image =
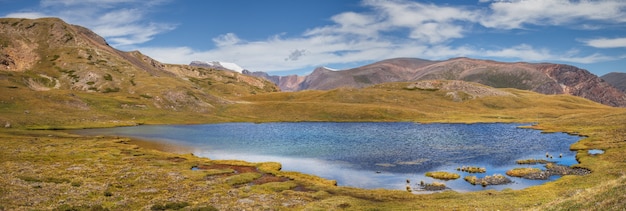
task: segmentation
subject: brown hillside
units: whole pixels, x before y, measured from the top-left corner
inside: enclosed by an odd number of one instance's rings
[[[464,58],[458,58],[442,61],[432,61],[417,59],[399,58],[386,60],[348,70],[334,71],[323,68],[318,68],[309,75],[305,76],[301,83],[295,86],[291,83],[291,87],[300,87],[296,90],[327,90],[342,87],[349,87],[358,88],[388,82],[406,82],[422,80],[460,80],[480,83],[497,88],[513,88],[533,91],[544,94],[567,94],[586,98],[607,105],[621,107],[626,107],[626,95],[586,70],[569,65],[542,63],[528,63],[520,62],[512,63]],[[282,81],[276,84],[282,85]]]
[[[0,102],[14,104],[29,102],[24,108],[29,111],[43,111],[53,108],[59,112],[69,114],[73,112],[85,111],[76,116],[99,115],[97,111],[110,112],[120,108],[117,112],[101,114],[107,118],[113,118],[120,113],[149,111],[154,108],[160,112],[171,111],[189,111],[209,114],[222,105],[232,103],[233,98],[260,93],[279,91],[278,87],[266,80],[230,71],[180,65],[163,64],[137,51],[123,52],[109,46],[103,38],[86,28],[68,24],[57,18],[31,19],[8,19],[0,19],[0,90],[2,94]],[[0,121],[14,122],[19,120],[8,119],[12,115],[5,115]],[[80,104],[78,111],[73,107]]]
[[[626,93],[626,73],[620,72],[612,72],[605,75],[601,76],[601,78],[621,91]]]
[[[54,85],[59,89],[69,89],[90,92],[100,92],[107,88],[118,88],[122,91],[132,92],[139,88],[144,88],[136,83],[145,79],[166,81],[174,79],[179,83],[185,84],[190,88],[198,85],[189,82],[189,78],[202,79],[210,78],[216,81],[223,81],[232,80],[245,84],[258,91],[273,91],[277,88],[259,79],[227,71],[178,65],[163,64],[137,51],[123,52],[109,46],[103,38],[86,28],[68,24],[57,18],[33,19],[0,19],[0,71],[11,72],[27,75],[27,80],[40,81],[48,79],[60,83]],[[143,83],[144,86],[154,85],[150,83]],[[161,82],[159,86],[168,84]]]

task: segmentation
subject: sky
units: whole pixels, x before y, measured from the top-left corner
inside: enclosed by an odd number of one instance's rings
[[[406,57],[436,60],[464,57],[510,62],[546,62],[575,65],[600,76],[610,72],[626,72],[626,0],[369,0],[127,0],[0,0],[0,17],[28,18],[57,17],[69,23],[84,26],[104,37],[111,46],[124,51],[137,50],[161,62],[175,64],[188,64],[192,61],[218,61],[235,63],[251,71],[265,71],[273,75],[308,74],[316,67],[323,66],[335,69],[348,69],[391,58]]]

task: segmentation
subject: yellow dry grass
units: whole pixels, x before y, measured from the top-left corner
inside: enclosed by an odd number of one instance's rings
[[[446,180],[452,180],[460,178],[460,175],[455,173],[443,172],[427,172],[425,175],[425,176],[430,177],[437,179]]]
[[[224,209],[243,207],[263,209],[358,210],[468,210],[472,209],[495,210],[538,209],[623,209],[626,150],[626,109],[608,107],[580,98],[568,96],[550,96],[512,89],[501,89],[515,95],[506,97],[487,97],[457,102],[447,98],[445,92],[403,89],[407,83],[390,83],[362,89],[340,89],[328,91],[307,91],[291,93],[268,93],[237,97],[229,96],[229,103],[216,105],[210,112],[199,113],[184,109],[175,112],[151,107],[144,109],[123,107],[122,104],[140,103],[150,100],[131,93],[79,93],[61,90],[38,92],[19,87],[13,88],[11,83],[1,80],[0,123],[8,123],[11,128],[0,129],[0,205],[5,210],[37,209],[53,209],[62,205],[99,206],[113,210],[148,209],[154,205],[178,202],[189,202],[189,208],[213,207]],[[592,174],[581,176],[565,176],[555,181],[521,190],[485,191],[462,193],[447,191],[439,193],[414,195],[405,191],[371,190],[334,186],[334,182],[310,175],[279,171],[280,165],[275,163],[253,164],[242,161],[214,161],[185,154],[175,154],[148,149],[114,137],[79,137],[52,130],[33,131],[24,129],[48,129],[104,127],[141,124],[229,122],[228,121],[264,122],[275,121],[400,121],[465,123],[480,122],[537,122],[532,128],[553,132],[559,131],[588,136],[572,145],[571,149],[577,151],[578,166],[593,170]],[[291,183],[272,183],[259,187],[241,184],[257,178],[259,174],[247,174],[229,180],[225,177],[189,170],[191,166],[218,162],[239,165],[256,166],[262,173],[291,178]],[[590,149],[601,149],[606,151],[601,155],[590,155],[585,152]],[[88,110],[82,110],[73,103],[78,101],[88,104]],[[167,159],[175,157],[186,159]]]

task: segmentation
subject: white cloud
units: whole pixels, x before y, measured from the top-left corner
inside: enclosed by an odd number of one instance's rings
[[[553,52],[546,48],[537,49],[527,44],[522,44],[508,48],[492,50],[483,50],[478,52],[474,52],[476,56],[481,56],[500,58],[506,58],[519,59],[523,61],[535,62],[546,61],[552,61],[569,62],[585,64],[608,61],[619,59],[619,57],[608,56],[597,53],[585,56],[581,56],[579,50],[571,50],[567,52]]]
[[[146,22],[143,20],[146,12],[139,9],[129,9],[123,8],[102,13],[90,22],[87,26],[100,35],[107,38],[107,39],[113,46],[118,47],[130,46],[146,42],[152,40],[154,36],[163,32],[171,30],[176,27],[172,24]],[[81,15],[77,17],[83,17]]]
[[[99,6],[99,7],[111,5],[121,4],[126,3],[131,3],[144,2],[146,1],[136,0],[42,0],[40,4],[45,7],[57,6],[62,5],[67,7],[68,6]],[[147,1],[148,4],[153,1]]]
[[[396,32],[406,30],[410,32],[403,37],[424,43],[431,44],[441,43],[456,38],[462,38],[467,30],[460,22],[471,23],[477,21],[478,15],[475,11],[468,10],[461,8],[428,4],[402,0],[385,1],[375,0],[367,0],[362,3],[368,7],[372,8],[374,12],[368,13],[363,13],[347,12],[336,15],[331,18],[335,23],[334,25],[320,27],[312,29],[304,33],[305,36],[327,35],[331,34],[336,35],[352,35],[363,36],[371,38],[378,38],[380,34],[390,32]]]
[[[170,0],[145,1],[137,0],[41,0],[40,5],[39,12],[25,12],[8,14],[7,17],[11,17],[28,18],[32,19],[44,17],[58,17],[69,23],[84,26],[105,37],[110,44],[115,47],[130,50],[135,45],[143,43],[151,40],[158,34],[175,29],[175,25],[166,23],[157,23],[146,20],[152,6],[157,6]]]
[[[535,26],[567,26],[572,23],[580,23],[580,29],[595,30],[602,28],[596,23],[611,24],[626,22],[626,1],[618,0],[478,0],[479,6],[454,6],[403,0],[362,0],[362,6],[369,10],[358,12],[343,12],[330,17],[332,24],[310,28],[299,35],[288,37],[280,33],[263,40],[248,40],[233,33],[226,33],[211,39],[216,48],[205,50],[198,50],[187,47],[145,47],[140,50],[158,60],[168,63],[187,64],[193,60],[216,60],[236,63],[247,69],[263,71],[277,71],[299,69],[325,65],[359,63],[397,57],[414,57],[437,60],[460,56],[531,61],[553,61],[589,63],[619,59],[598,53],[586,55],[577,51],[560,52],[545,47],[541,48],[523,43],[492,47],[484,49],[469,45],[451,46],[454,41],[473,35],[472,29],[480,28],[485,34],[494,29],[500,31],[531,28]],[[86,26],[104,37],[115,47],[129,50],[152,39],[157,35],[175,29],[174,24],[147,21],[153,6],[161,5],[168,1],[114,0],[42,0],[42,13],[15,13],[11,15],[33,18],[49,16],[57,16],[71,23]],[[597,48],[626,47],[626,38],[581,40],[583,44]]]
[[[554,57],[547,49],[536,49],[529,45],[525,44],[520,44],[522,45],[515,46],[508,48],[492,50],[488,50],[484,51],[484,56],[492,57],[511,58],[517,58],[528,61],[535,61],[548,60]]]
[[[615,17],[615,15],[596,15],[598,8],[604,8],[607,4],[582,1],[574,2],[559,0],[547,0],[539,2],[535,0],[515,1],[489,1],[492,9],[491,13],[469,8],[433,5],[402,0],[383,1],[379,0],[364,0],[363,5],[373,10],[366,12],[343,12],[332,17],[333,24],[309,29],[300,36],[284,38],[281,33],[264,40],[249,41],[240,39],[235,33],[229,33],[213,38],[216,48],[205,51],[199,51],[188,48],[145,48],[141,51],[159,60],[171,63],[186,64],[193,60],[216,60],[236,63],[245,68],[255,71],[278,71],[308,68],[325,65],[359,63],[397,57],[414,57],[438,60],[462,56],[483,58],[487,57],[534,62],[543,61],[553,61],[587,63],[612,60],[617,58],[600,54],[582,55],[579,51],[556,52],[547,48],[537,48],[527,44],[522,44],[484,49],[467,45],[454,47],[449,45],[449,41],[467,36],[473,24],[483,24],[488,27],[515,28],[530,25],[562,24],[576,18],[597,19]],[[589,5],[595,11],[587,11],[576,14],[569,14]],[[557,4],[564,4],[564,8],[555,8]],[[403,32],[400,36],[386,36]]]
[[[477,12],[457,7],[443,6],[406,1],[390,1],[368,0],[364,2],[366,6],[372,7],[382,18],[382,25],[386,26],[385,30],[394,30],[400,28],[408,29],[410,31],[409,38],[417,40],[421,42],[434,44],[439,43],[455,38],[462,38],[466,30],[463,23],[471,23],[475,21],[477,17]]]
[[[626,47],[626,37],[624,38],[611,38],[613,39],[607,38],[602,38],[594,39],[583,41],[586,45],[597,48],[622,48]]]
[[[160,61],[169,63],[186,64],[193,60],[215,60],[235,63],[247,69],[254,71],[282,71],[306,68],[312,69],[317,66],[330,66],[341,64],[360,63],[398,57],[413,57],[437,60],[441,60],[456,57],[495,58],[533,62],[555,61],[581,63],[586,64],[614,60],[619,58],[598,54],[584,55],[574,50],[566,52],[554,52],[546,48],[536,48],[530,45],[524,44],[497,49],[482,49],[469,46],[454,47],[446,45],[427,45],[416,42],[404,42],[398,43],[382,40],[360,40],[353,42],[344,42],[343,37],[323,36],[292,39],[274,39],[256,42],[245,42],[206,51],[197,51],[190,48],[144,48],[140,50]],[[296,51],[303,53],[297,55],[297,59],[291,59]]]
[[[21,18],[34,19],[46,17],[51,17],[42,13],[36,12],[19,12],[17,13],[11,13],[6,15],[5,17],[10,18]]]
[[[331,17],[331,20],[336,23],[333,25],[314,28],[307,31],[302,35],[306,36],[327,35],[335,35],[339,34],[344,35],[349,35],[369,37],[377,37],[380,31],[384,30],[383,25],[380,20],[376,17],[372,15],[368,14],[361,14],[353,12],[345,12]]]
[[[620,0],[604,0],[600,1],[582,0],[578,1],[564,0],[508,0],[504,1],[498,1],[491,3],[490,7],[491,11],[483,16],[480,22],[485,27],[508,29],[522,28],[526,25],[560,25],[580,20],[597,21],[622,22],[626,22],[626,13],[622,12],[626,9],[626,1]]]
[[[231,46],[237,44],[241,42],[241,40],[233,33],[226,33],[228,34],[224,34],[212,39],[216,46],[221,47]]]

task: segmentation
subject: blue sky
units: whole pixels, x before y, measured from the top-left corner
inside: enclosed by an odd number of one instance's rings
[[[620,0],[451,0],[445,1],[423,0],[180,0],[0,0],[0,17],[36,18],[41,17],[59,17],[69,23],[87,27],[104,37],[112,46],[125,51],[138,50],[164,63],[187,64],[195,60],[233,62],[252,71],[265,71],[275,75],[305,74],[320,66],[341,69],[355,67],[390,58],[410,57],[434,60],[444,60],[456,57],[465,57],[503,61],[547,62],[569,64],[586,69],[600,76],[609,72],[626,72],[626,1]]]

